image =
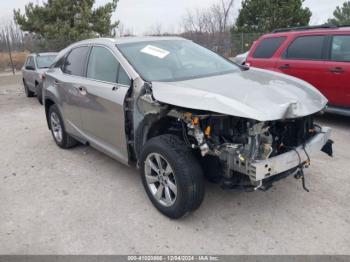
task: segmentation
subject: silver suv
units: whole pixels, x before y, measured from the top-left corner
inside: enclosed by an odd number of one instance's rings
[[[57,55],[57,53],[33,53],[28,56],[24,65],[22,69],[23,82],[25,93],[27,97],[32,97],[36,94],[39,102],[42,104],[42,83],[44,76],[45,71],[47,71],[50,66],[53,62]]]
[[[44,86],[44,102],[48,126],[57,145],[62,148],[70,148],[79,142],[91,146],[128,165],[136,166],[140,170],[143,184],[147,194],[155,207],[167,217],[178,218],[198,208],[203,200],[205,188],[203,177],[221,184],[225,188],[253,191],[258,189],[267,190],[276,181],[292,174],[304,181],[303,169],[309,165],[311,154],[321,150],[332,155],[331,129],[314,124],[313,117],[326,107],[327,100],[321,93],[309,84],[299,79],[273,72],[239,66],[212,52],[184,38],[130,38],[85,40],[72,45],[60,52],[51,69],[47,71]]]

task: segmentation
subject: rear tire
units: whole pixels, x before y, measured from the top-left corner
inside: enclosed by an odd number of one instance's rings
[[[36,93],[38,101],[41,105],[43,105],[42,96],[42,86],[41,88],[40,84],[36,84]]]
[[[27,97],[34,97],[35,93],[29,89],[24,79],[23,82],[24,88],[26,96]]]
[[[53,104],[49,109],[48,117],[51,131],[52,133],[53,138],[56,143],[60,148],[67,149],[76,146],[78,143],[75,139],[70,136],[65,130],[64,123],[58,108],[57,105]]]
[[[143,185],[149,198],[153,204],[161,213],[170,218],[175,219],[179,218],[196,209],[200,206],[203,200],[205,189],[202,169],[192,151],[184,143],[181,139],[174,135],[163,135],[150,139],[145,145],[142,151],[140,165]]]

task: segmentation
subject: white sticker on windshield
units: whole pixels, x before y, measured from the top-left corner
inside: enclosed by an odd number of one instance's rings
[[[170,54],[170,52],[165,50],[152,45],[148,45],[142,49],[141,52],[157,57],[161,59],[162,59],[168,55]]]

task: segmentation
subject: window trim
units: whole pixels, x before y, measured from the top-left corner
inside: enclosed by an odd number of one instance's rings
[[[125,68],[120,62],[119,60],[111,48],[105,45],[101,44],[92,44],[89,51],[86,62],[85,75],[85,79],[98,82],[103,83],[121,86],[128,87],[128,88],[131,87],[133,80],[130,76],[130,75]],[[107,49],[114,57],[118,63],[118,70],[117,75],[116,77],[116,82],[110,82],[96,79],[90,78],[87,77],[87,73],[88,65],[93,47],[101,47]],[[130,82],[130,86],[121,84],[120,85],[117,81],[118,81],[120,66],[121,66],[126,73],[129,78]]]
[[[272,59],[283,45],[286,41],[289,38],[286,36],[272,36],[270,37],[266,37],[258,41],[258,42],[255,48],[254,47],[254,51],[251,56],[252,56],[253,59]],[[276,39],[279,38],[284,38],[280,45],[278,47],[273,53],[272,56],[266,58],[262,58],[254,57],[255,53],[256,53],[257,49],[262,43],[265,40]]]
[[[350,61],[344,61],[332,60],[332,54],[333,48],[332,50],[334,37],[341,36],[343,36],[350,37],[350,34],[335,34],[333,35],[329,35],[328,45],[327,48],[328,48],[327,57],[326,61],[329,62],[346,63],[350,63]]]
[[[294,38],[289,44],[288,46],[284,51],[281,56],[281,59],[289,61],[294,61],[292,60],[301,61],[327,61],[327,48],[328,35],[324,34],[319,34],[315,35],[299,35]],[[324,37],[322,47],[321,55],[321,59],[302,58],[286,58],[288,50],[295,41],[300,38],[305,38],[308,37]]]

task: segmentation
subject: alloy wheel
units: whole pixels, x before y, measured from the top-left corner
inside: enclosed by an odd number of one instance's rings
[[[50,117],[51,127],[53,134],[57,142],[62,142],[63,137],[62,126],[60,122],[60,120],[58,116],[55,112],[52,112]]]
[[[177,195],[177,188],[176,181],[173,169],[169,163],[164,157],[157,153],[152,153],[147,156],[145,163],[145,176],[148,187],[154,198],[162,205],[167,207],[171,206],[175,203]]]

